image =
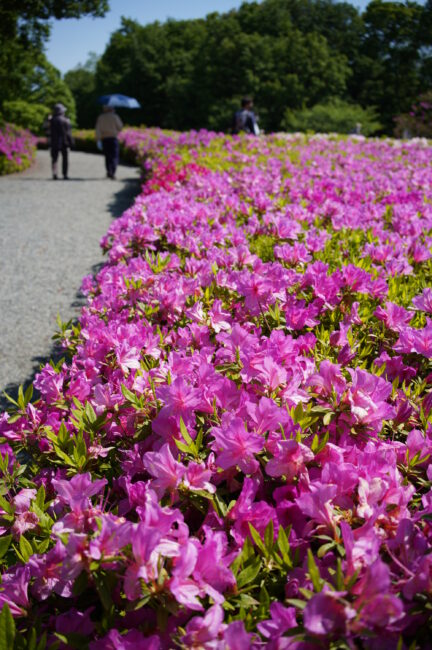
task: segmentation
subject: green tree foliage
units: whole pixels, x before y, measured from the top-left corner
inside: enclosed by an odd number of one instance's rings
[[[363,105],[373,105],[377,107],[380,117],[389,132],[393,129],[395,115],[408,110],[413,100],[431,79],[427,72],[431,71],[432,57],[430,48],[432,33],[425,33],[422,22],[428,20],[432,10],[414,2],[383,2],[379,0],[372,0],[363,15],[364,25],[364,35],[353,68],[355,81],[352,89],[354,97]]]
[[[362,14],[350,3],[331,0],[265,0],[261,2],[249,2],[225,14],[213,13],[199,20],[157,22],[143,26],[132,20],[123,19],[120,29],[113,33],[104,53],[94,69],[84,65],[67,74],[66,80],[77,102],[79,126],[93,128],[97,109],[96,98],[99,94],[119,92],[137,97],[143,107],[141,111],[130,111],[124,116],[129,123],[153,125],[176,129],[205,128],[228,131],[230,127],[233,113],[243,95],[253,95],[261,127],[268,131],[279,130],[290,121],[316,122],[318,116],[344,132],[351,129],[352,122],[362,122],[364,132],[374,132],[381,123],[381,132],[391,133],[394,126],[394,116],[407,110],[422,89],[432,88],[432,0],[423,5],[415,2],[385,2],[373,0]]]
[[[53,106],[55,102],[60,101],[68,108],[69,116],[73,119],[75,115],[75,103],[71,91],[61,78],[60,74],[46,59],[43,53],[44,44],[49,35],[50,27],[49,19],[78,18],[83,15],[102,16],[108,9],[108,0],[1,0],[0,5],[0,113],[4,118],[11,114],[19,117],[19,123],[23,124],[24,116],[28,116],[27,126],[39,123],[41,115]]]
[[[64,81],[70,90],[75,101],[76,105],[76,121],[79,126],[83,128],[89,128],[93,127],[96,120],[99,108],[96,103],[95,78],[95,72],[98,58],[95,53],[91,53],[86,63],[75,67],[64,76]]]
[[[43,53],[36,53],[32,63],[23,70],[20,81],[20,89],[14,99],[3,98],[1,113],[5,120],[29,129],[37,134],[42,134],[44,120],[51,111],[54,104],[61,101],[67,109],[67,113],[71,120],[75,123],[75,101],[71,90],[61,77],[60,72],[48,61]]]
[[[123,20],[120,30],[114,33],[96,68],[96,88],[98,93],[117,91],[136,96],[143,105],[143,111],[136,117],[146,123],[181,129],[205,127],[225,130],[229,127],[234,109],[243,94],[253,94],[260,113],[261,125],[267,130],[278,130],[286,107],[298,107],[344,93],[350,73],[347,56],[343,53],[336,56],[325,37],[318,28],[303,32],[294,25],[290,12],[291,1],[268,0],[261,4],[252,3],[243,5],[240,10],[221,15],[213,13],[204,20],[182,21],[169,21],[162,25],[158,23],[142,26],[132,20]]]

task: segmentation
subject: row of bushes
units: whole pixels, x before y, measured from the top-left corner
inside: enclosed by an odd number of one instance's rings
[[[152,176],[137,199],[101,240],[108,260],[96,277],[85,277],[82,287],[87,299],[79,324],[58,323],[66,359],[42,367],[34,383],[40,398],[23,389],[0,420],[0,567],[0,637],[8,637],[9,647],[147,650],[197,649],[234,650],[293,650],[358,648],[400,650],[428,647],[431,636],[432,549],[432,393],[431,389],[432,289],[432,213],[431,148],[425,143],[314,136],[222,137],[210,132],[169,133],[153,130],[122,133],[123,143],[152,165]]]

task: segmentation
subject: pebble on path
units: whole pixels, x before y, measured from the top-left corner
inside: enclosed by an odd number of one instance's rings
[[[53,349],[52,336],[57,328],[56,322],[57,314],[65,321],[79,316],[82,300],[79,290],[84,276],[95,271],[104,259],[98,243],[114,219],[130,206],[139,190],[139,170],[131,167],[119,165],[116,182],[105,178],[104,159],[99,155],[71,151],[69,165],[70,180],[51,180],[49,151],[38,151],[36,163],[23,173],[0,177],[0,406],[4,407],[3,390],[15,395],[18,384],[29,384],[41,363],[48,360]]]

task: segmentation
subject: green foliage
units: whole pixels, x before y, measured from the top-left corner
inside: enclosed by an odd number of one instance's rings
[[[95,78],[95,73],[98,57],[93,52],[89,57],[86,63],[76,67],[64,75],[64,81],[73,95],[76,105],[77,111],[76,120],[80,128],[94,128],[94,127],[100,108],[96,101]]]
[[[255,254],[259,257],[265,262],[274,261],[274,247],[277,242],[277,238],[267,235],[258,235],[251,240],[249,248],[251,252]]]
[[[21,76],[19,89],[11,95],[0,89],[0,112],[4,119],[29,129],[37,134],[43,134],[43,123],[45,118],[52,110],[55,103],[60,102],[67,108],[67,116],[74,122],[75,118],[75,101],[69,88],[63,80],[59,72],[46,58],[43,54],[38,54],[33,57],[32,65],[26,68]]]
[[[2,108],[2,112],[4,119],[17,125],[28,129],[36,134],[42,133],[44,122],[51,110],[45,105],[37,103],[32,103],[22,100],[16,100],[14,101],[4,101]]]
[[[94,60],[69,72],[65,77],[77,103],[79,126],[92,128],[95,120],[95,97],[114,89],[138,97],[143,110],[128,112],[128,123],[154,125],[182,130],[201,127],[225,131],[230,130],[233,113],[243,95],[253,94],[261,126],[265,131],[279,131],[286,124],[294,131],[293,123],[319,122],[316,130],[321,130],[323,121],[342,134],[353,130],[357,121],[362,123],[362,133],[369,134],[379,131],[393,132],[393,115],[407,110],[421,88],[432,87],[432,28],[432,5],[428,4],[372,1],[363,14],[346,2],[335,3],[331,0],[265,0],[259,3],[245,3],[238,9],[225,14],[211,13],[205,19],[159,23],[142,26],[133,20],[123,19],[120,29],[113,33],[105,51],[94,67]],[[312,116],[302,114],[313,109]]]
[[[0,614],[0,648],[8,649],[14,647],[14,641],[16,633],[15,623],[10,611],[8,604],[4,604]]]
[[[303,131],[309,131],[326,133],[333,132],[345,134],[360,132],[364,135],[370,135],[378,131],[382,125],[378,122],[377,115],[374,109],[370,108],[362,108],[361,106],[348,103],[342,100],[336,99],[327,104],[317,104],[311,108],[302,109],[297,111],[290,110],[286,110],[282,126],[285,130],[290,132]]]
[[[383,2],[379,0],[373,0],[368,6],[362,17],[364,22],[364,35],[361,46],[353,63],[352,96],[362,105],[372,105],[377,108],[380,118],[387,132],[392,133],[394,126],[394,116],[406,111],[422,89],[432,87],[432,30],[426,28],[431,25],[432,15],[432,3],[421,4],[414,2]]]
[[[22,0],[3,0],[0,4],[0,113],[5,102],[21,101],[43,105],[51,110],[54,103],[61,101],[68,109],[69,116],[73,121],[75,117],[74,101],[69,89],[61,78],[60,73],[47,61],[43,52],[45,42],[49,36],[51,18],[78,18],[83,15],[103,16],[108,9],[108,0],[64,0],[60,3],[56,0],[33,0],[29,2]],[[32,114],[29,121],[33,121],[34,116]]]

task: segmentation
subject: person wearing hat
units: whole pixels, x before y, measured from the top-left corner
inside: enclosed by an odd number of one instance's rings
[[[62,167],[63,179],[68,180],[68,150],[73,144],[70,120],[65,116],[66,108],[63,104],[57,103],[54,107],[53,114],[50,123],[50,138],[52,165],[52,173],[54,181],[58,179],[58,175],[57,168],[59,153],[62,153]]]
[[[105,162],[107,177],[111,179],[115,179],[115,174],[119,159],[119,144],[117,136],[123,127],[122,122],[119,117],[114,111],[113,107],[105,105],[103,108],[103,112],[97,119],[95,128],[98,147],[102,149],[105,157]]]

